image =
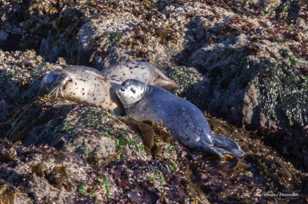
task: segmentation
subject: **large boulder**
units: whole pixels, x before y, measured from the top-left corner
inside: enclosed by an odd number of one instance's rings
[[[186,48],[177,57],[178,63],[195,68],[206,76],[206,80],[196,83],[187,96],[194,102],[208,111],[239,125],[259,130],[263,133],[274,133],[281,137],[265,137],[266,141],[270,142],[286,155],[297,158],[295,163],[300,163],[301,168],[307,169],[307,151],[306,153],[308,130],[308,81],[305,70],[308,66],[308,59],[299,42],[304,42],[308,37],[299,27],[295,26],[291,32],[271,23],[262,18],[258,19],[250,18],[241,19],[239,15],[232,15],[227,17],[222,21],[210,26],[206,18],[195,18],[186,28],[190,28],[186,33],[188,41]],[[203,33],[202,37],[197,35]]]

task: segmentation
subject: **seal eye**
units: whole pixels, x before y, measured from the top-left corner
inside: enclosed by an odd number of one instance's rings
[[[57,74],[53,73],[50,73],[48,74],[42,79],[46,82],[44,83],[50,84],[55,82],[59,80],[60,78],[61,77]]]
[[[135,89],[131,88],[131,90],[130,88],[131,92],[136,93]]]

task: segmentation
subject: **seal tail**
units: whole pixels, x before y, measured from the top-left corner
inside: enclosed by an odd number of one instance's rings
[[[216,152],[220,153],[220,155],[225,154],[230,154],[237,158],[240,158],[244,156],[245,154],[238,144],[229,138],[226,137],[222,135],[218,135],[216,134],[211,138],[213,138],[214,150],[215,148]]]

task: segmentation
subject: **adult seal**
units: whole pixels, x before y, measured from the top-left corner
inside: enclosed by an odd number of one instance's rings
[[[145,84],[137,80],[127,80],[116,88],[115,92],[125,109],[126,114],[133,119],[139,121],[150,121],[162,124],[169,130],[172,135],[184,145],[196,150],[217,155],[222,159],[226,154],[238,158],[242,157],[244,153],[238,144],[231,140],[231,139],[221,135],[218,135],[212,132],[206,119],[201,111],[194,105],[186,100],[182,99],[163,89],[158,87]]]
[[[92,105],[101,107],[105,109],[114,111],[118,108],[119,102],[114,94],[112,90],[112,83],[110,79],[109,79],[100,72],[92,68],[84,66],[67,66],[61,69],[56,69],[47,73],[42,79],[40,85],[40,92],[46,93],[47,91],[51,95],[55,96],[56,98],[60,97],[70,101],[74,101],[80,103],[86,103]]]
[[[141,61],[129,61],[127,62],[123,62],[105,69],[102,71],[104,75],[111,79],[114,83],[120,84],[126,80],[130,79],[134,79],[138,80],[147,84],[154,85],[161,87],[162,87],[168,90],[172,90],[176,89],[177,85],[176,82],[168,77],[161,71],[155,66],[147,62]]]
[[[167,89],[176,89],[176,83],[170,79],[154,66],[145,62],[127,62],[109,68],[101,72],[95,69],[86,66],[72,65],[68,65],[58,69],[49,72],[42,78],[40,86],[40,92],[51,92],[48,94],[63,98],[70,101],[74,101],[80,103],[86,103],[91,105],[98,106],[118,114],[122,112],[120,103],[114,93],[112,87],[120,84],[127,79],[137,79],[145,83],[160,86]]]

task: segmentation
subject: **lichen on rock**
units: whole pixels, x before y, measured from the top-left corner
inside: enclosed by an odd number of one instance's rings
[[[236,203],[277,203],[282,202],[305,203],[308,189],[306,171],[308,166],[307,137],[307,62],[307,6],[301,1],[228,1],[222,0],[192,1],[174,0],[170,1],[158,0],[137,1],[129,0],[77,1],[61,0],[56,2],[51,0],[15,1],[1,0],[0,8],[0,202],[33,203]],[[205,111],[211,127],[215,133],[227,136],[238,142],[246,153],[246,157],[239,161],[218,161],[187,148],[172,139],[172,135],[159,129],[151,141],[154,148],[149,151],[143,143],[144,135],[123,120],[100,108],[44,96],[37,97],[39,81],[43,74],[65,64],[81,64],[95,67],[100,70],[125,60],[142,60],[150,62],[166,72],[180,86],[174,93],[193,102]],[[291,198],[268,195],[295,195]],[[230,121],[245,127],[233,126]],[[260,132],[246,130],[251,128]],[[211,116],[218,115],[220,119]]]

